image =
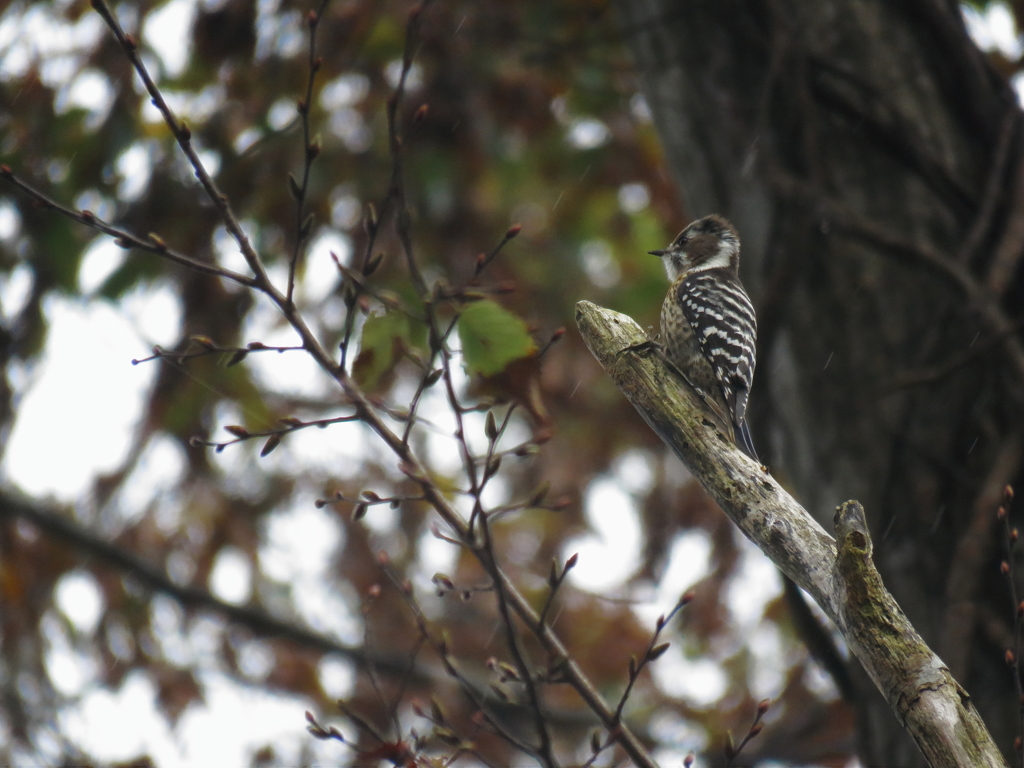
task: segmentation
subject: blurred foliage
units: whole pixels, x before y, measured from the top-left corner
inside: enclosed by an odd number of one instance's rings
[[[410,348],[423,346],[424,336],[422,323],[418,329],[414,327],[414,320],[399,312],[389,312],[384,314],[368,317],[364,322],[360,339],[360,350],[353,367],[353,373],[358,383],[367,391],[373,392],[379,388],[384,377],[392,372],[403,357],[403,352]],[[416,331],[419,330],[418,344],[412,340]]]
[[[719,754],[727,731],[743,732],[763,694],[780,699],[748,754],[805,764],[844,765],[852,749],[850,717],[794,637],[781,597],[770,603],[765,621],[778,636],[777,691],[753,692],[759,664],[724,601],[744,557],[735,532],[613,388],[573,331],[573,303],[589,298],[655,326],[665,287],[659,261],[644,254],[669,241],[687,219],[663,165],[658,140],[606,0],[511,0],[504,2],[435,2],[424,15],[413,70],[399,119],[415,250],[428,279],[463,283],[514,222],[524,228],[487,270],[487,281],[515,289],[465,306],[458,328],[467,370],[496,379],[473,382],[481,394],[526,403],[536,422],[551,422],[540,456],[504,462],[501,495],[519,499],[544,482],[568,502],[564,511],[530,510],[495,526],[506,569],[539,605],[551,559],[565,560],[567,542],[588,530],[582,502],[593,479],[612,476],[627,456],[644,463],[651,482],[631,484],[645,536],[633,583],[602,596],[567,587],[553,624],[610,701],[622,692],[629,656],[643,650],[653,629],[633,608],[650,597],[681,534],[698,531],[711,543],[710,565],[680,623],[666,630],[682,656],[721,663],[729,692],[713,705],[678,695],[679,686],[642,676],[626,717],[652,743],[677,759],[691,749]],[[223,552],[239,552],[252,569],[252,604],[295,624],[334,627],[347,612],[356,617],[363,646],[404,663],[417,643],[415,623],[398,591],[383,584],[376,553],[381,549],[422,590],[424,550],[437,544],[422,501],[370,507],[364,520],[352,520],[353,503],[327,505],[337,537],[328,582],[335,616],[310,616],[301,586],[265,566],[282,515],[319,497],[355,499],[368,487],[400,496],[415,491],[384,452],[366,449],[356,459],[317,463],[285,442],[259,464],[257,443],[228,446],[222,459],[191,439],[222,440],[228,412],[255,432],[289,415],[313,420],[337,415],[337,393],[313,396],[273,387],[250,356],[231,368],[213,355],[180,366],[161,362],[128,457],[76,505],[72,518],[172,575],[176,582],[205,588]],[[156,233],[175,249],[199,259],[239,262],[216,217],[117,44],[84,0],[9,3],[0,20],[0,162],[50,196],[139,234]],[[294,108],[308,77],[305,19],[312,2],[197,2],[186,65],[174,73],[148,47],[161,30],[145,23],[174,3],[120,3],[121,23],[140,36],[146,59],[277,281],[283,278],[296,240],[295,203],[287,179],[302,169],[301,123]],[[170,721],[203,699],[202,662],[169,653],[163,638],[210,615],[154,598],[100,557],[87,558],[24,526],[0,521],[0,646],[3,652],[3,763],[18,749],[39,749],[41,731],[62,732],[54,713],[74,704],[48,681],[46,628],[57,616],[51,592],[64,574],[85,568],[100,584],[105,610],[96,631],[83,636],[65,622],[69,643],[98,659],[96,680],[115,688],[137,669],[153,680]],[[388,191],[391,169],[384,112],[405,41],[406,1],[338,0],[329,4],[319,27],[319,69],[309,115],[322,150],[312,167],[306,206],[315,215],[308,256],[300,263],[298,305],[329,349],[343,338],[346,314],[339,280],[317,241],[347,243],[349,264],[367,248],[363,217]],[[171,286],[183,309],[177,352],[199,333],[224,346],[276,342],[284,326],[245,291],[135,251],[89,295],[80,288],[80,268],[98,233],[37,207],[9,187],[0,187],[0,206],[14,206],[17,231],[0,242],[0,281],[28,269],[31,287],[20,306],[3,306],[0,435],[8,435],[29,382],[19,372],[37,360],[47,341],[47,298],[56,295],[116,305],[134,291]],[[209,663],[243,684],[303,695],[326,722],[339,716],[318,672],[322,651],[219,620]],[[426,342],[424,325],[374,300],[362,324],[354,374],[375,397],[405,407]],[[486,658],[503,653],[493,603],[476,560],[462,552],[449,573],[457,591],[429,602],[431,622],[448,629],[460,663],[486,677]],[[125,490],[147,445],[161,437],[174,441],[188,463],[169,497],[132,508]],[[561,750],[584,744],[594,724],[572,692],[553,687],[548,698]],[[380,699],[399,695],[398,680],[359,673],[348,706],[382,726],[388,718]],[[397,297],[413,296],[400,244],[388,226],[375,245],[385,255],[373,283]],[[426,686],[421,679],[411,693],[445,700],[450,720],[469,733],[473,710],[447,681]],[[439,483],[453,490],[459,485],[443,443],[416,436]],[[338,443],[370,441],[360,427],[340,424],[324,433]],[[271,661],[260,674],[241,661],[257,641]],[[481,750],[507,765],[506,745],[480,734]],[[534,352],[563,325],[570,332],[538,363]],[[299,352],[260,355],[266,365],[291,366]],[[89,760],[65,743],[46,756]],[[437,660],[421,649],[419,661],[437,672]],[[261,764],[275,763],[274,745],[266,745]],[[32,39],[42,28],[55,42]],[[108,91],[110,107],[93,106]]]

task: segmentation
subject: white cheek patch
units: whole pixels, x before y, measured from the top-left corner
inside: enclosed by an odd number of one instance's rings
[[[661,257],[666,274],[670,283],[674,283],[677,278],[685,271],[685,259],[679,254],[669,254]]]
[[[699,267],[699,271],[728,267],[736,250],[736,243],[731,239],[726,239],[719,243],[716,253]]]

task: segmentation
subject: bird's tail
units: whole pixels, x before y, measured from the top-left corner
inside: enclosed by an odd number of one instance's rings
[[[760,464],[760,462],[755,450],[745,418],[735,425],[736,444],[744,453]]]

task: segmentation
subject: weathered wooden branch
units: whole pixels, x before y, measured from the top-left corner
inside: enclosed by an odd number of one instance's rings
[[[839,507],[834,518],[838,543],[762,467],[739,451],[716,427],[699,396],[669,367],[641,327],[628,317],[585,301],[576,304],[576,322],[587,346],[645,420],[680,459],[726,514],[788,577],[810,594],[841,631],[847,643],[933,768],[990,766],[1005,768],[1005,762],[964,689],[959,686],[939,657],[928,648],[885,588],[871,558],[871,542],[861,506],[849,501]]]

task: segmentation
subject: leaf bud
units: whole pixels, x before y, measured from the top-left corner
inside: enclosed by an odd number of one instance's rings
[[[272,434],[267,440],[260,453],[260,457],[262,458],[270,454],[280,444],[281,440],[280,434]]]
[[[249,353],[249,350],[245,349],[240,349],[235,351],[231,358],[229,360],[226,367],[231,367],[243,361]]]
[[[370,276],[378,269],[382,262],[384,257],[384,252],[379,252],[368,259],[362,271],[364,276]]]
[[[647,657],[649,661],[655,661],[669,649],[670,643],[666,642],[658,645],[651,649]]]
[[[550,490],[550,481],[545,481],[538,485],[531,495],[527,503],[527,507],[538,507],[543,503],[544,499]]]

